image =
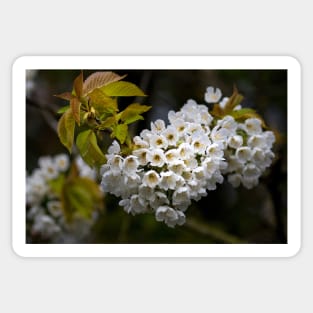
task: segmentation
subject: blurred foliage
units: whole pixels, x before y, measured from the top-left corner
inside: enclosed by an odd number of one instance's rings
[[[139,120],[128,128],[132,135],[138,134],[142,129],[150,127],[150,122],[159,118],[167,120],[168,110],[178,110],[189,99],[193,99],[200,103],[204,103],[203,96],[207,86],[215,86],[220,88],[225,96],[231,96],[234,84],[245,99],[241,103],[244,108],[252,109],[262,116],[267,126],[276,133],[277,142],[274,150],[276,157],[273,164],[263,176],[258,186],[250,191],[241,187],[234,189],[226,181],[206,197],[195,203],[188,210],[187,223],[183,226],[172,229],[161,223],[156,222],[153,214],[130,216],[118,206],[118,199],[110,195],[105,196],[105,209],[101,211],[87,242],[94,243],[213,243],[236,242],[261,243],[287,243],[287,223],[287,70],[125,70],[105,69],[105,71],[112,71],[122,76],[127,74],[127,80],[139,86],[148,97],[133,97],[133,103],[152,105],[152,109],[145,114],[145,120]],[[72,89],[72,83],[80,72],[75,70],[39,70],[33,80],[33,87],[27,92],[26,111],[26,132],[27,146],[26,157],[28,174],[36,167],[38,157],[44,155],[54,155],[66,151],[58,139],[56,129],[59,116],[56,112],[67,103],[52,96],[62,91]],[[129,103],[129,99],[119,99],[120,110],[124,110]],[[83,70],[86,77],[96,71]]]

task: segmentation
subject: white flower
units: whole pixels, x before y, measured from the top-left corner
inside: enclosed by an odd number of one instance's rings
[[[150,130],[146,129],[145,129],[141,131],[140,136],[144,141],[149,142],[149,139],[152,134],[153,134]]]
[[[148,200],[149,201],[153,201],[155,198],[155,189],[143,184],[139,186],[139,196]]]
[[[176,130],[175,127],[174,127],[170,125],[164,130],[162,134],[166,139],[168,143],[169,146],[175,146],[177,142],[178,138],[178,135]]]
[[[143,166],[147,164],[148,162],[148,157],[149,153],[150,153],[148,149],[144,148],[139,149],[135,150],[131,153],[134,153],[132,154],[138,158],[138,160],[139,164]]]
[[[86,164],[80,156],[78,156],[75,160],[75,162],[78,168],[79,172],[79,176],[83,177],[87,177],[93,180],[95,180],[97,176],[97,172]]]
[[[153,166],[157,167],[161,167],[165,164],[166,160],[166,158],[162,149],[155,149],[151,151],[150,151],[147,157],[148,162],[150,162],[150,165]]]
[[[164,135],[158,135],[154,134],[150,136],[150,147],[155,149],[159,148],[160,149],[166,149],[168,146],[168,142]]]
[[[108,163],[107,163],[110,167],[110,171],[111,171],[113,175],[119,175],[121,172],[124,165],[124,161],[122,157],[118,155],[115,155],[111,157],[113,158],[108,159]]]
[[[147,208],[147,205],[143,198],[142,199],[139,195],[135,194],[136,195],[132,195],[130,199],[130,211],[133,215],[138,214],[139,214],[143,213],[147,211],[146,206]]]
[[[177,119],[173,121],[172,124],[175,128],[178,133],[178,135],[180,135],[184,134],[185,130],[187,129],[189,124],[182,119]]]
[[[129,214],[131,211],[131,206],[130,199],[123,199],[119,201],[119,205],[123,207],[124,207],[124,211]]]
[[[62,215],[62,206],[61,201],[53,200],[47,202],[47,208],[50,214],[55,217],[58,217]]]
[[[225,128],[219,128],[219,126],[215,126],[217,127],[214,127],[211,133],[211,138],[213,142],[217,143],[222,146],[220,147],[225,147],[227,139],[230,134],[229,130]]]
[[[114,140],[111,145],[108,149],[108,154],[119,154],[120,152],[120,147],[119,143],[115,140]]]
[[[42,171],[43,176],[47,179],[55,179],[58,175],[59,173],[57,165],[53,161],[51,157],[40,157],[38,162]]]
[[[235,134],[235,132],[238,126],[238,124],[232,116],[228,115],[222,119],[218,121],[217,125],[221,127],[222,128],[227,129],[229,131],[229,135],[231,134]]]
[[[263,163],[265,159],[265,154],[263,150],[259,148],[256,148],[252,150],[252,156],[251,160],[254,164],[259,165],[263,164]]]
[[[35,234],[39,234],[43,237],[47,239],[61,232],[61,228],[55,222],[53,218],[49,216],[44,214],[40,214],[35,217],[33,226],[32,227],[32,232]]]
[[[147,148],[149,147],[149,143],[145,140],[144,140],[140,137],[139,136],[135,136],[133,139],[134,144],[135,144],[137,149],[143,148]],[[149,138],[148,139],[149,141]]]
[[[196,168],[193,171],[193,173],[195,177],[198,181],[202,181],[205,180],[206,176],[206,172],[203,167],[204,166],[200,166]]]
[[[177,148],[179,157],[183,160],[188,159],[194,155],[194,151],[190,144],[187,143],[183,143]]]
[[[208,146],[206,151],[207,155],[213,158],[222,158],[224,153],[220,145],[216,143],[214,143]]]
[[[247,164],[243,169],[243,174],[244,178],[258,178],[261,173],[258,167],[254,164],[250,163],[251,164]]]
[[[239,187],[242,179],[242,176],[240,174],[236,173],[234,174],[228,175],[227,180],[228,178],[228,181],[232,186],[236,188]]]
[[[234,135],[234,136],[229,137],[227,142],[229,147],[236,149],[240,147],[241,145],[242,147],[243,142],[243,140],[242,136],[238,135]]]
[[[210,143],[209,137],[206,135],[202,133],[196,133],[196,134],[192,136],[192,142],[191,146],[193,147],[194,153],[203,154],[204,154],[205,151],[207,147]]]
[[[69,159],[68,155],[64,154],[60,154],[55,157],[55,163],[57,167],[58,170],[63,172],[67,170],[69,167]]]
[[[199,110],[196,101],[189,99],[185,105],[181,108],[181,112],[185,115],[184,116],[185,121],[192,122],[199,120]]]
[[[218,103],[222,95],[221,91],[218,87],[214,92],[214,87],[210,87],[212,86],[208,87],[207,88],[205,95],[205,101],[208,103]]]
[[[178,187],[182,187],[186,181],[187,182],[189,183],[192,179],[193,181],[193,175],[191,170],[187,169],[182,173],[182,175],[180,176],[178,175],[179,180],[178,181],[177,185]],[[180,179],[182,178],[183,180]]]
[[[177,224],[179,225],[183,225],[185,222],[185,214],[184,216],[183,212],[177,211],[172,208],[168,206],[161,206],[156,210],[155,215],[155,217],[157,221],[162,222],[160,221],[165,222],[166,225],[172,228]]]
[[[122,195],[125,190],[124,185],[123,176],[119,175],[112,175],[114,174],[110,171],[108,171],[103,174],[101,182],[101,187],[104,192],[108,192],[118,197]]]
[[[169,199],[168,201],[167,195],[162,192],[157,191],[156,193],[155,191],[155,197],[151,202],[150,200],[150,205],[153,209],[157,209],[160,206],[164,205],[169,204]]]
[[[222,101],[220,101],[219,106],[221,109],[224,109],[226,105],[227,101],[228,103],[229,97],[223,97]]]
[[[265,131],[263,134],[264,137],[266,141],[267,147],[269,149],[271,149],[273,144],[275,141],[275,136],[273,132],[271,131]]]
[[[245,162],[251,159],[252,155],[252,150],[248,147],[244,146],[246,147],[241,147],[237,149],[235,154],[237,158],[240,162]]]
[[[130,176],[123,176],[124,180],[121,193],[124,196],[122,197],[127,197],[130,195],[138,192],[138,188],[141,182],[141,179],[139,175],[135,174],[134,174]]]
[[[214,159],[210,157],[207,157],[202,163],[202,165],[205,171],[207,177],[211,177],[219,168],[219,162]]]
[[[191,170],[197,167],[198,166],[198,162],[194,156],[192,156],[184,160],[184,165],[185,163],[186,168],[191,169]]]
[[[176,187],[178,179],[179,181],[179,176],[173,172],[171,171],[167,171],[165,172],[161,172],[161,181],[159,186],[165,190],[172,189],[170,190],[174,190]]]
[[[124,161],[123,168],[123,173],[124,173],[128,176],[134,177],[135,175],[136,177],[136,172],[139,165],[139,162],[136,156],[129,155],[131,156],[126,157]]]
[[[171,111],[168,112],[168,118],[171,124],[174,124],[177,119],[183,120],[184,116],[184,114],[183,113],[179,111],[180,112],[176,112],[171,110]]]
[[[160,181],[160,177],[158,173],[157,172],[153,170],[150,170],[144,174],[143,179],[143,185],[146,186],[151,187],[149,188],[154,188],[158,185]]]
[[[197,133],[200,134],[200,133],[204,133],[203,128],[200,124],[196,123],[189,123],[187,128],[186,131],[187,133],[192,135],[193,134]]]
[[[227,172],[237,171],[241,171],[243,167],[243,163],[234,155],[232,155],[227,158]]]
[[[170,170],[179,175],[181,175],[186,169],[186,167],[183,161],[181,160],[177,160],[168,165],[169,170]]]
[[[247,144],[249,147],[254,148],[260,148],[262,149],[266,147],[267,145],[265,137],[261,134],[259,135],[253,135],[248,139]]]
[[[160,133],[165,130],[165,122],[163,120],[159,119],[154,122],[151,122],[151,128],[152,132],[160,134],[158,133]]]
[[[190,197],[190,193],[188,188],[186,187],[180,187],[173,193],[173,197],[172,200],[173,206],[183,211],[185,211],[191,203]]]
[[[262,132],[262,128],[261,124],[262,124],[261,120],[256,118],[248,118],[250,119],[246,119],[244,125],[244,130],[250,135],[260,134]]]
[[[265,154],[264,167],[267,167],[271,165],[272,161],[275,156],[275,154],[271,151],[266,151]]]
[[[179,155],[177,149],[172,149],[168,150],[165,154],[166,160],[168,164],[171,164],[178,160]]]

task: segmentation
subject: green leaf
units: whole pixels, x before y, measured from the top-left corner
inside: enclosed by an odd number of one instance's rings
[[[84,177],[78,177],[75,181],[76,184],[78,184],[86,190],[87,190],[88,194],[91,195],[93,202],[93,207],[96,208],[103,208],[103,194],[99,187],[99,185],[94,181],[88,178]]]
[[[123,79],[126,75],[120,76],[117,74],[113,72],[96,72],[92,74],[85,80],[85,81],[83,85],[83,94],[85,95],[89,95],[92,91],[96,89],[104,86],[110,83]]]
[[[71,154],[71,151],[74,139],[75,122],[71,109],[68,109],[61,117],[58,123],[58,127],[57,128],[59,138],[61,142],[69,151]]]
[[[86,163],[92,167],[97,167],[105,163],[106,162],[106,158],[102,151],[101,150],[98,145],[97,140],[95,133],[91,130],[87,130],[82,132],[78,135],[76,140],[76,144],[82,157]]]
[[[89,99],[90,97],[91,104],[99,114],[100,115],[104,113],[110,113],[112,114],[118,111],[118,108],[116,99],[113,99],[104,94],[99,88],[95,88],[89,95]]]
[[[125,124],[117,124],[113,129],[113,133],[112,131],[111,137],[116,138],[120,141],[121,145],[122,144],[125,142],[128,132],[128,126]]]
[[[80,109],[81,103],[78,98],[75,97],[70,100],[70,105],[74,118],[78,125],[80,125]]]
[[[64,187],[62,191],[62,205],[66,218],[70,220],[76,215],[87,219],[92,217],[92,212],[97,209],[102,209],[104,204],[103,201],[103,195],[98,186],[95,182],[87,178],[83,177],[77,177],[77,178],[68,182]]]
[[[51,190],[55,195],[60,196],[62,191],[65,180],[65,178],[64,174],[60,174],[57,178],[48,181],[48,184]]]
[[[142,105],[135,103],[130,105],[125,109],[125,110],[121,112],[121,119],[125,124],[129,124],[134,122],[138,120],[143,120],[144,118],[139,114],[146,112],[151,109],[151,106]]]
[[[93,210],[93,201],[92,196],[87,192],[89,191],[85,189],[77,183],[73,183],[69,186],[68,191],[68,198],[71,208],[74,212],[76,211],[79,215],[85,218],[90,218]]]
[[[243,108],[243,109],[232,111],[229,115],[233,116],[236,121],[243,122],[247,119],[250,118],[258,118],[262,123],[262,127],[266,128],[267,127],[263,119],[255,110],[248,108]]]
[[[115,116],[111,116],[107,118],[99,125],[99,127],[97,128],[101,129],[105,129],[112,128],[116,123],[117,125],[117,120]]]
[[[112,97],[129,96],[146,96],[142,90],[134,84],[129,82],[122,81],[118,81],[109,84],[101,88],[102,91],[107,95]]]
[[[61,108],[57,111],[57,114],[62,114],[68,110],[70,106],[68,105],[66,106],[65,106]]]

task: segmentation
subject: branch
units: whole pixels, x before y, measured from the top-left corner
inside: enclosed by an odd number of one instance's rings
[[[206,223],[206,224],[203,223],[189,217],[186,221],[185,226],[189,229],[195,232],[212,238],[222,243],[231,244],[237,244],[248,243],[237,237],[227,233],[220,229],[215,226]]]
[[[39,110],[40,110],[40,112],[49,126],[57,133],[57,121],[55,118],[55,112],[48,107],[49,106],[44,106],[41,104],[37,102],[32,99],[28,98],[26,98],[26,104],[34,107]]]

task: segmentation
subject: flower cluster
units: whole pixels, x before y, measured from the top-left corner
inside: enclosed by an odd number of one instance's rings
[[[263,132],[260,119],[254,118],[246,119],[244,123],[239,123],[229,114],[217,120],[210,114],[206,105],[198,104],[193,100],[188,100],[179,112],[169,111],[168,118],[170,123],[166,126],[163,120],[152,121],[150,130],[146,129],[133,139],[134,149],[130,155],[123,157],[118,143],[114,141],[108,150],[107,163],[102,168],[102,180],[101,184],[104,191],[122,198],[119,203],[127,213],[136,214],[150,212],[154,214],[157,221],[163,221],[168,227],[185,224],[185,212],[193,200],[197,201],[207,195],[207,191],[216,189],[217,183],[222,184],[225,174],[230,183],[236,187],[241,183],[248,188],[255,186],[264,169],[270,165],[274,155],[271,150],[274,139],[273,133],[269,131]],[[223,109],[228,100],[225,96],[221,101],[221,90],[208,87],[205,94],[205,102],[210,103],[217,103]],[[237,105],[233,110],[240,110],[242,105]]]
[[[258,183],[260,177],[266,168],[270,166],[274,157],[274,154],[271,149],[275,140],[273,132],[269,131],[263,131],[260,120],[256,118],[247,118],[244,123],[237,123],[230,117],[228,117],[228,121],[233,125],[233,130],[230,136],[228,136],[226,143],[225,156],[227,164],[227,168],[222,172],[227,175],[228,182],[234,187],[237,187],[241,184],[248,189],[255,187]]]
[[[65,221],[62,208],[60,197],[53,192],[50,182],[65,174],[69,170],[70,164],[69,157],[65,154],[60,154],[53,157],[48,156],[40,157],[38,161],[39,167],[34,170],[31,175],[26,177],[26,203],[28,208],[27,213],[27,221],[29,234],[33,238],[40,238],[40,240],[56,242],[64,241],[64,231],[69,230],[69,225]],[[75,161],[79,174],[79,176],[94,179],[97,173],[87,165],[83,161],[79,156]],[[80,222],[80,233],[82,234],[83,225]],[[74,226],[70,224],[71,230],[72,232]]]

